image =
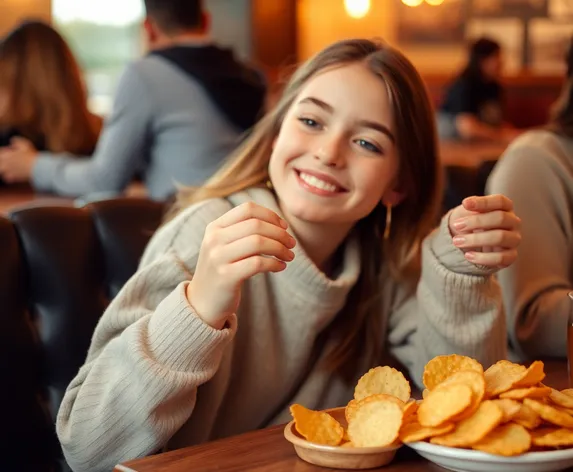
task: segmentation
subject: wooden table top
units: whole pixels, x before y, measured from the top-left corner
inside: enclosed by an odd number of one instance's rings
[[[0,187],[0,215],[6,214],[11,210],[16,207],[27,205],[32,203],[39,205],[62,205],[69,206],[73,205],[73,199],[54,195],[36,193],[29,185],[4,185]]]
[[[0,215],[5,215],[15,208],[28,205],[41,206],[73,206],[76,199],[71,197],[64,197],[52,194],[36,193],[31,186],[27,184],[18,184],[16,185],[0,185]],[[146,196],[146,191],[143,183],[134,182],[125,190],[124,195],[129,197],[142,198]]]
[[[439,154],[442,165],[471,166],[476,166],[485,161],[496,160],[502,155],[507,146],[507,143],[493,142],[470,142],[451,140],[452,141],[444,140],[439,142]]]
[[[229,438],[132,461],[117,466],[114,472],[188,472],[192,471],[213,472],[322,472],[335,470],[315,466],[298,459],[293,447],[283,436],[284,425],[252,432]],[[379,469],[369,469],[374,471],[393,472],[436,472],[445,470],[425,460],[408,447],[402,447],[391,464]],[[567,364],[562,361],[549,361],[545,363],[547,376],[544,383],[558,389],[568,388]]]

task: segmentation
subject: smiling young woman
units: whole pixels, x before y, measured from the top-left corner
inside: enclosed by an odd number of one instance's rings
[[[438,230],[431,232],[441,196],[432,109],[419,74],[403,55],[386,44],[367,40],[347,40],[332,45],[304,64],[291,80],[277,106],[256,127],[224,167],[203,187],[181,193],[177,213],[153,238],[137,271],[100,320],[85,364],[67,390],[58,416],[57,429],[68,462],[80,469],[105,470],[127,459],[260,428],[289,419],[288,404],[301,403],[312,409],[323,409],[348,403],[358,376],[371,366],[386,362],[390,355],[397,357],[419,383],[424,364],[438,354],[457,353],[470,355],[486,366],[506,356],[506,339],[499,291],[491,273],[514,262],[519,241],[518,219],[512,212],[511,202],[502,196],[473,197],[444,217]]]

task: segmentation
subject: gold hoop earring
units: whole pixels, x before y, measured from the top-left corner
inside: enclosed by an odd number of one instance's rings
[[[265,183],[266,187],[270,190],[273,191],[274,188],[271,180],[269,179],[267,179]]]
[[[386,222],[383,236],[384,240],[388,240],[390,235],[391,224],[392,220],[392,205],[390,204],[386,204]]]

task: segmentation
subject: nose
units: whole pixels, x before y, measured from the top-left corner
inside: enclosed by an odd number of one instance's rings
[[[332,134],[325,136],[319,142],[316,150],[314,154],[315,159],[319,160],[324,165],[330,167],[343,167],[345,162],[344,153],[344,137],[336,134]]]

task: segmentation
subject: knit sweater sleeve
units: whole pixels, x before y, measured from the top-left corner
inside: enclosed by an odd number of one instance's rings
[[[422,375],[425,364],[435,356],[455,353],[474,357],[486,367],[507,356],[505,323],[499,286],[488,270],[467,261],[460,250],[453,245],[448,226],[449,213],[443,218],[440,226],[424,242],[422,248],[422,268],[420,280],[414,296],[397,287],[392,298],[393,303],[389,323],[389,349],[410,371],[412,377],[421,388]]]
[[[488,183],[488,192],[504,194],[513,200],[516,214],[522,219],[522,239],[516,263],[500,272],[499,279],[507,312],[508,329],[512,346],[522,359],[559,356],[565,358],[567,349],[565,328],[573,305],[567,294],[573,288],[571,279],[573,240],[571,185],[573,174],[571,155],[560,149],[555,137],[537,132],[525,137],[509,148],[497,165]]]
[[[56,428],[67,461],[76,472],[110,471],[117,463],[152,453],[160,449],[193,413],[197,388],[211,379],[216,373],[225,349],[236,331],[236,319],[232,318],[224,329],[216,330],[207,325],[196,315],[186,299],[185,289],[194,267],[202,236],[198,228],[205,227],[194,217],[192,225],[180,220],[159,231],[148,247],[141,268],[127,283],[103,315],[94,333],[86,362],[68,387],[59,410]],[[188,248],[183,256],[179,250],[184,244]]]

